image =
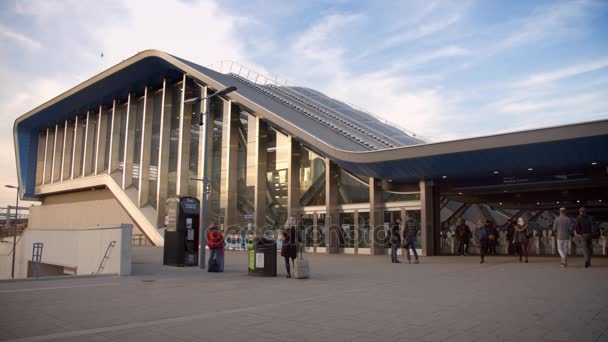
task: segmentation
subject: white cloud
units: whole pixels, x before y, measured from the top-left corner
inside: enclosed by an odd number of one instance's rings
[[[36,50],[41,48],[41,43],[33,39],[22,33],[16,32],[0,24],[0,38],[9,39],[27,48]]]
[[[533,86],[556,81],[566,78],[573,77],[585,73],[601,69],[608,67],[608,58],[607,58],[585,63],[580,63],[548,72],[534,74],[528,77],[523,81],[517,83],[517,86]]]

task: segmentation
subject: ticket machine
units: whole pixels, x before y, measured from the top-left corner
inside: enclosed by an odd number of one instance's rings
[[[163,261],[163,265],[180,266],[198,266],[199,224],[200,206],[198,198],[186,196],[181,196],[168,199],[166,207],[166,225],[164,246]]]

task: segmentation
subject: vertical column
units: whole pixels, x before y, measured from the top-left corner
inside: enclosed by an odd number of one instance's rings
[[[254,199],[254,224],[255,234],[257,235],[261,233],[265,224],[266,209],[267,203],[266,199],[267,185],[266,175],[267,165],[267,153],[268,127],[261,121],[259,117],[256,117],[255,124],[255,128],[252,132],[250,127],[249,135],[253,134],[257,136],[257,139],[254,145],[254,155],[257,162],[257,166],[255,169],[255,177],[256,181]]]
[[[60,124],[56,124],[55,127],[54,143],[53,154],[53,158],[51,176],[51,182],[59,181],[60,177],[61,169],[61,159],[62,151],[64,136],[62,127]]]
[[[171,91],[169,91],[167,81],[164,79],[163,84],[162,107],[161,111],[159,140],[159,151],[157,177],[157,226],[160,227],[164,225],[165,209],[167,197],[168,185],[168,174],[169,152],[171,121],[172,101]]]
[[[372,255],[382,255],[385,253],[384,249],[385,235],[383,223],[383,204],[382,181],[376,178],[370,177],[369,181],[370,183],[370,232],[371,236],[370,247]]]
[[[425,180],[421,180],[419,184],[420,188],[421,216],[422,253],[427,256],[437,255],[440,249],[439,246],[440,241],[439,237],[440,229],[440,211],[439,204],[440,200],[439,196],[439,192],[433,181]]]
[[[73,127],[69,124],[69,120],[66,120],[64,124],[64,135],[61,164],[61,172],[60,181],[70,178],[71,170],[71,154],[73,145],[74,131]]]
[[[94,134],[93,130],[95,129],[94,124],[94,118],[95,114],[89,110],[86,117],[85,138],[85,146],[83,147],[85,150],[84,157],[82,161],[82,178],[92,173],[92,165],[91,160],[93,157],[93,138]]]
[[[39,135],[37,149],[37,155],[36,174],[35,185],[39,185],[43,184],[44,170],[44,162],[46,147],[46,132],[40,132]]]
[[[73,179],[81,175],[82,168],[81,170],[82,163],[81,152],[83,147],[81,143],[84,133],[84,129],[81,117],[75,117],[74,136],[72,154],[71,179]]]
[[[135,126],[136,112],[137,100],[134,94],[129,94],[126,115],[126,123],[124,145],[124,157],[122,186],[123,190],[132,185],[133,173],[133,158],[134,148]]]
[[[95,166],[94,165],[95,170],[94,171],[95,175],[101,172],[106,167],[105,163],[106,137],[106,132],[108,128],[108,114],[102,111],[102,106],[100,106],[97,121],[98,125],[97,126],[96,155]]]
[[[224,222],[224,226],[227,228],[237,225],[237,200],[238,140],[238,132],[239,116],[238,107],[233,110],[232,101],[224,101],[223,108],[223,121],[224,133],[222,137],[222,157],[221,176],[220,207],[225,209]]]
[[[148,201],[149,192],[150,164],[150,153],[146,153],[149,149],[151,145],[152,126],[153,118],[153,106],[154,98],[153,94],[147,86],[144,93],[144,106],[143,111],[141,144],[140,163],[139,161],[140,169],[138,203],[139,207],[143,207]]]
[[[184,74],[182,84],[180,100],[179,121],[179,130],[178,149],[177,164],[176,195],[188,195],[188,185],[189,177],[188,179],[190,148],[190,139],[191,133],[190,129],[191,123],[191,113],[185,113],[185,107],[184,102],[186,94],[186,85],[187,81],[186,74]]]
[[[211,126],[207,123],[199,127],[199,145],[198,143],[199,150],[198,152],[199,160],[197,172],[197,179],[203,179],[203,165],[205,164],[203,161],[204,155],[203,151],[204,145],[204,140],[206,137],[209,130],[207,126]],[[201,103],[201,114],[207,110],[207,102],[208,102],[206,98],[207,94],[207,86],[200,86],[200,96],[204,99]],[[203,182],[199,182],[201,183],[197,187],[197,192],[196,197],[202,202],[203,188]]]
[[[120,132],[120,120],[117,113],[116,109],[117,101],[113,100],[112,108],[111,113],[110,128],[111,132],[110,137],[110,143],[109,160],[107,168],[109,174],[118,169],[119,163],[119,154]]]
[[[288,193],[287,214],[288,218],[292,217],[299,218],[300,210],[300,205],[299,201],[300,197],[300,181],[299,177],[301,157],[301,145],[289,135],[289,143],[290,152],[289,150],[288,179]]]
[[[327,253],[332,254],[337,254],[339,251],[339,240],[338,231],[339,227],[338,194],[338,187],[339,169],[337,165],[327,158],[325,159],[326,181],[326,218],[325,222],[326,230],[326,239]]]

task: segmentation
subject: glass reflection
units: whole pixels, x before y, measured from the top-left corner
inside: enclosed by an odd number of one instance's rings
[[[299,201],[301,206],[308,206],[325,205],[325,163],[324,159],[315,153],[305,148],[301,149],[300,171],[299,173],[300,197]]]

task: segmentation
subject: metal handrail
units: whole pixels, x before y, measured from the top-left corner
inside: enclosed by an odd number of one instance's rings
[[[215,71],[225,74],[235,74],[244,78],[255,84],[262,85],[273,85],[291,87],[300,86],[299,83],[285,78],[281,78],[276,74],[273,76],[267,73],[263,74],[256,71],[238,62],[230,60],[222,60],[206,66]],[[359,107],[347,101],[336,98],[334,99],[350,106],[354,109],[369,115],[383,123],[394,127],[413,137],[421,140],[426,143],[432,142],[431,140],[410,130],[403,127],[377,115]]]

